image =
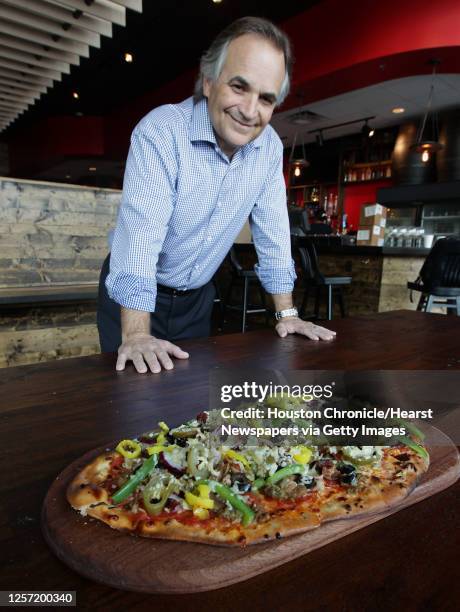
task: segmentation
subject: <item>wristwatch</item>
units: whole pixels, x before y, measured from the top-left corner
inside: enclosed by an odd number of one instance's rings
[[[276,311],[275,313],[275,317],[278,321],[286,317],[298,317],[298,311],[296,307],[291,307],[293,308],[285,309],[280,311]]]

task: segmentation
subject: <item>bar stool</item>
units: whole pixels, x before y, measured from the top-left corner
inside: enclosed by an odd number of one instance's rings
[[[310,289],[314,289],[315,293],[315,303],[314,318],[319,319],[319,310],[322,290],[325,288],[327,292],[327,320],[332,320],[333,314],[333,301],[336,296],[342,317],[346,317],[345,303],[343,293],[343,287],[351,284],[352,277],[348,276],[325,276],[320,272],[317,253],[314,244],[307,239],[302,239],[302,246],[297,246],[297,252],[299,253],[305,289],[303,298],[299,313],[300,317],[304,317]]]
[[[229,259],[232,270],[232,277],[228,288],[224,306],[224,313],[227,308],[239,311],[241,312],[241,330],[244,334],[246,327],[247,314],[265,313],[265,321],[268,326],[268,311],[266,307],[265,293],[256,274],[253,269],[244,268],[240,262],[239,257],[243,253],[255,255],[255,250],[253,245],[243,244],[234,244],[229,253]],[[260,305],[254,305],[249,303],[251,285],[257,287],[260,297]],[[242,299],[241,303],[234,304],[230,303],[232,293],[237,286],[242,287]]]
[[[410,298],[412,302],[412,291],[417,291],[421,293],[417,307],[418,311],[430,312],[433,306],[440,305],[448,309],[455,309],[457,315],[460,316],[460,239],[451,237],[438,240],[429,253],[421,269],[418,278],[413,282],[408,282],[407,286],[411,291]]]

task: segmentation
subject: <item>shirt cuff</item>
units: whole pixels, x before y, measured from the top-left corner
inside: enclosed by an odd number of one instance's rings
[[[123,273],[119,273],[114,275],[109,274],[106,279],[106,287],[110,298],[122,306],[130,309],[149,312],[154,312],[156,303],[157,289],[155,280],[135,276]]]
[[[290,267],[275,267],[271,268],[261,267],[258,263],[253,267],[265,291],[270,294],[285,294],[292,293],[294,287],[294,283],[297,277],[295,271],[294,263],[291,259],[291,263]]]

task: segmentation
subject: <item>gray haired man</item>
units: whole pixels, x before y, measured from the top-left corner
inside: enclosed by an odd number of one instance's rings
[[[283,149],[281,141],[269,124],[273,111],[288,94],[292,61],[289,40],[277,27],[264,19],[247,17],[236,21],[219,34],[202,58],[194,96],[178,104],[162,106],[151,111],[134,129],[125,173],[122,201],[110,256],[106,261],[101,275],[98,322],[102,351],[118,351],[117,370],[123,370],[127,361],[132,361],[138,372],[157,371],[174,368],[171,357],[182,359],[189,356],[174,343],[186,338],[208,335],[214,294],[211,280],[245,222],[249,218],[259,262],[256,271],[265,290],[272,296],[278,320],[276,330],[281,338],[296,332],[315,340],[332,340],[336,333],[299,319],[291,301],[295,273],[291,256],[289,226],[282,166]]]

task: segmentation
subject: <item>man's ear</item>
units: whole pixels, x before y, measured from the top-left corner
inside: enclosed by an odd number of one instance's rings
[[[206,98],[210,97],[209,96],[212,83],[212,81],[206,77],[203,76],[203,93]]]

